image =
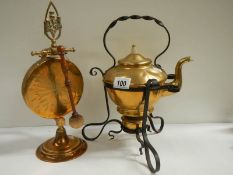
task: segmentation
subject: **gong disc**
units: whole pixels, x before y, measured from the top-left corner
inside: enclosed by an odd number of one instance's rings
[[[60,58],[47,57],[41,59],[34,64],[30,68],[27,72],[24,78],[22,85],[22,94],[25,102],[33,112],[44,118],[58,118],[65,115],[71,111],[72,109],[70,102],[68,91],[65,85],[65,80],[64,75],[62,71],[61,65]],[[83,89],[83,79],[81,74],[78,68],[71,62],[67,60],[67,66],[69,70],[68,75],[71,82],[71,86],[72,94],[74,99],[74,103],[77,104],[81,97]]]

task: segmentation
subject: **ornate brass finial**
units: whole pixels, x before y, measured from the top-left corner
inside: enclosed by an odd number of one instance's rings
[[[45,57],[50,56],[59,55],[56,43],[56,41],[60,38],[61,34],[62,26],[61,21],[61,17],[60,17],[57,9],[52,1],[50,0],[46,11],[44,22],[44,34],[45,34],[47,38],[51,40],[51,47],[44,49],[40,51],[35,51],[31,52],[32,57],[33,56],[37,55],[40,57]],[[73,48],[64,48],[64,51],[65,53],[70,52],[75,52],[75,49]]]
[[[60,17],[56,8],[53,2],[51,1],[50,1],[46,11],[46,13],[44,21],[44,34],[51,40],[52,44],[52,46],[55,46],[56,44],[56,40],[58,40],[60,38],[62,26],[61,21],[61,17]]]

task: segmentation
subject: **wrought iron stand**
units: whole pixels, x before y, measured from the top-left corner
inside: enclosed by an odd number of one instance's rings
[[[105,83],[104,88],[105,99],[107,110],[107,117],[105,121],[100,123],[92,123],[88,124],[83,127],[82,132],[83,137],[87,140],[92,141],[96,140],[102,133],[106,125],[110,123],[118,123],[120,126],[120,130],[111,130],[107,133],[110,137],[110,139],[114,139],[114,135],[112,134],[118,134],[123,131],[122,130],[128,133],[135,134],[136,134],[136,138],[138,142],[139,142],[141,146],[139,149],[141,156],[143,153],[142,149],[144,148],[145,150],[145,154],[148,166],[150,170],[150,171],[154,173],[159,171],[160,169],[160,160],[158,154],[155,149],[151,144],[147,136],[147,131],[151,132],[151,129],[157,134],[161,132],[164,126],[164,121],[162,117],[158,116],[153,116],[153,114],[148,114],[148,112],[149,94],[151,90],[157,90],[160,88],[158,83],[154,78],[153,80],[149,80],[146,84],[145,88],[142,88],[138,90],[143,90],[143,98],[145,102],[144,105],[143,120],[142,127],[140,128],[138,127],[135,131],[126,129],[120,120],[116,119],[110,119],[110,114],[108,97],[106,88],[107,88]],[[102,124],[102,127],[100,131],[97,136],[93,137],[88,137],[85,133],[85,129],[90,126],[101,126]],[[97,75],[97,71],[99,71],[102,75],[103,77],[104,73],[100,68],[95,67],[90,70],[90,74],[93,76]],[[155,125],[154,124],[153,119],[158,119],[160,120],[160,124],[159,129],[156,129]],[[155,169],[152,163],[150,157],[149,150],[153,154],[155,161]],[[149,120],[149,124],[147,124],[147,119]]]
[[[148,81],[143,88],[129,89],[119,89],[125,91],[138,91],[143,92],[143,97],[142,101],[144,101],[144,105],[143,118],[142,127],[138,126],[136,130],[130,130],[124,127],[121,121],[117,119],[110,119],[110,114],[108,98],[107,92],[107,88],[114,88],[110,85],[104,82],[104,88],[105,98],[107,110],[107,117],[105,121],[100,123],[92,123],[88,124],[83,127],[82,132],[83,137],[87,140],[92,141],[96,140],[102,133],[106,125],[110,123],[118,123],[120,126],[120,130],[110,130],[108,133],[110,139],[114,139],[114,134],[119,134],[122,130],[128,133],[135,134],[137,141],[142,145],[139,149],[141,155],[144,148],[147,162],[150,171],[154,173],[160,171],[160,160],[158,154],[154,148],[149,141],[147,135],[147,131],[151,132],[151,129],[157,134],[161,132],[164,126],[164,121],[162,117],[157,116],[153,116],[152,113],[148,115],[148,109],[149,97],[150,91],[162,89],[167,88],[165,89],[170,89],[176,91],[175,87],[171,86],[171,87],[160,86],[156,79],[148,80]],[[143,16],[133,15],[131,16],[122,16],[113,21],[108,27],[105,32],[103,38],[103,44],[106,51],[110,56],[113,60],[113,66],[109,68],[115,67],[116,63],[115,57],[112,54],[108,49],[106,43],[106,37],[108,32],[120,21],[125,21],[129,19],[137,20],[138,19],[142,19],[148,21],[152,21],[161,27],[166,31],[168,38],[168,42],[164,50],[155,57],[154,62],[154,66],[161,68],[161,66],[155,62],[160,56],[166,52],[169,47],[170,43],[170,34],[168,30],[161,21],[153,17],[149,16]],[[85,129],[90,126],[102,126],[102,127],[98,135],[94,137],[88,137],[85,133]],[[104,77],[104,73],[99,67],[93,67],[90,71],[91,76],[96,76],[98,70]],[[157,119],[160,120],[160,124],[159,129],[156,129],[154,124],[153,119]],[[155,167],[153,167],[149,152],[151,152],[154,157],[155,161]],[[174,75],[168,75],[168,79],[174,79]],[[149,124],[147,124],[147,119],[149,120]]]

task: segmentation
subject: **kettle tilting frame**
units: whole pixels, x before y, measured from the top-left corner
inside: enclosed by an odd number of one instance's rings
[[[90,123],[85,125],[82,130],[82,134],[85,139],[89,141],[93,141],[97,139],[102,133],[106,125],[110,123],[116,123],[120,125],[120,130],[110,130],[108,133],[110,139],[114,139],[114,134],[118,134],[123,131],[127,132],[125,133],[135,134],[137,140],[141,145],[139,149],[141,156],[143,153],[142,149],[145,148],[145,155],[148,167],[150,171],[154,173],[160,171],[160,160],[159,156],[157,152],[150,142],[147,136],[147,131],[151,132],[151,128],[155,134],[159,133],[163,130],[164,124],[164,119],[159,116],[154,116],[151,112],[148,116],[148,110],[150,91],[157,91],[161,89],[166,89],[171,92],[177,92],[180,90],[177,86],[169,85],[165,85],[161,86],[156,79],[149,79],[144,87],[139,88],[119,89],[113,87],[113,85],[104,82],[104,91],[107,113],[107,117],[105,121],[98,123]],[[109,98],[108,100],[107,88],[120,90],[123,91],[127,91],[134,92],[138,91],[143,92],[143,96],[142,101],[145,101],[144,106],[142,127],[140,129],[139,125],[136,130],[130,130],[123,126],[122,121],[115,119],[110,119]],[[153,17],[149,16],[143,16],[133,15],[131,16],[123,16],[118,18],[111,23],[106,30],[103,37],[103,44],[106,51],[109,54],[113,61],[113,65],[108,69],[110,69],[116,66],[116,59],[112,54],[107,47],[106,42],[107,33],[116,25],[118,21],[124,21],[130,19],[136,20],[137,19],[143,19],[149,21],[153,21],[161,27],[165,29],[168,37],[168,42],[164,50],[155,57],[154,62],[154,66],[160,68],[162,67],[158,64],[156,62],[159,57],[166,52],[170,45],[170,34],[168,30],[161,21]],[[97,136],[93,137],[88,137],[85,132],[85,129],[90,126],[102,126],[100,131]],[[97,67],[90,68],[90,75],[95,76],[100,72],[103,78],[105,73],[101,68]],[[160,124],[158,129],[156,129],[153,119],[158,119]],[[149,152],[151,152],[154,157],[155,161],[155,168],[153,165]],[[175,74],[168,74],[167,79],[175,79]]]

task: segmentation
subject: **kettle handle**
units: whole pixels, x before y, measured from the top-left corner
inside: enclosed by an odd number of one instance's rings
[[[143,19],[149,21],[153,20],[154,22],[163,28],[164,28],[168,36],[168,42],[165,49],[155,57],[154,61],[154,65],[157,67],[162,67],[156,63],[156,61],[158,58],[159,57],[166,52],[170,45],[170,34],[168,30],[161,21],[153,17],[149,16],[143,16],[133,15],[131,16],[122,16],[113,21],[108,27],[105,32],[103,38],[103,43],[104,47],[107,52],[111,57],[113,59],[113,63],[114,62],[112,67],[114,67],[116,65],[116,61],[114,56],[112,54],[108,49],[106,43],[106,38],[107,34],[109,31],[111,29],[116,25],[118,21],[124,21],[130,19]]]

